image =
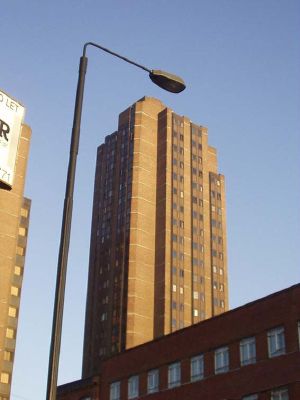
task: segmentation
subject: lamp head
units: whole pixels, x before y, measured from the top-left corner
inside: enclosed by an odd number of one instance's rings
[[[160,70],[152,70],[149,74],[150,79],[157,85],[162,88],[170,92],[175,93],[179,93],[183,91],[186,87],[184,81],[179,77],[170,73]]]

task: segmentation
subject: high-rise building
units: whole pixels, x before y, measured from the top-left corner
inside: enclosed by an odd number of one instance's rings
[[[225,197],[224,176],[218,173],[216,150],[208,145],[207,128],[194,124],[187,118],[176,114],[157,99],[144,97],[119,115],[118,131],[106,137],[105,142],[98,148],[94,195],[84,344],[83,377],[97,373],[102,358],[154,339],[221,313],[228,309]]]
[[[14,358],[22,282],[26,249],[30,209],[31,201],[23,196],[27,162],[29,150],[31,131],[28,126],[22,125],[16,114],[20,111],[22,106],[4,93],[0,91],[0,153],[1,157],[0,172],[0,400],[6,400],[10,399],[10,392]],[[14,160],[16,164],[10,169]]]

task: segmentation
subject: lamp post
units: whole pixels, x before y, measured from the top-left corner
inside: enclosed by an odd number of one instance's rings
[[[102,46],[92,42],[87,42],[83,48],[83,53],[80,59],[79,70],[72,131],[70,149],[63,213],[57,271],[55,297],[53,316],[51,340],[49,359],[46,400],[56,400],[56,392],[62,327],[65,286],[71,226],[76,165],[79,143],[82,108],[85,78],[87,67],[87,63],[86,50],[88,46],[93,46],[141,69],[149,73],[150,79],[158,86],[172,93],[179,93],[185,89],[185,83],[180,77],[161,70],[151,70]]]

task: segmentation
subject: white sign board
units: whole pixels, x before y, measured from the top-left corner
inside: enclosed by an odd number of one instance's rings
[[[12,187],[13,183],[16,159],[21,127],[25,113],[25,109],[22,105],[0,90],[0,182]]]

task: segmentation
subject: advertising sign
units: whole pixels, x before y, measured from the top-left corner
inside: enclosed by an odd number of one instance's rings
[[[8,188],[12,188],[13,183],[16,159],[19,140],[21,129],[21,125],[23,121],[25,113],[25,108],[18,102],[0,90],[0,186]]]

